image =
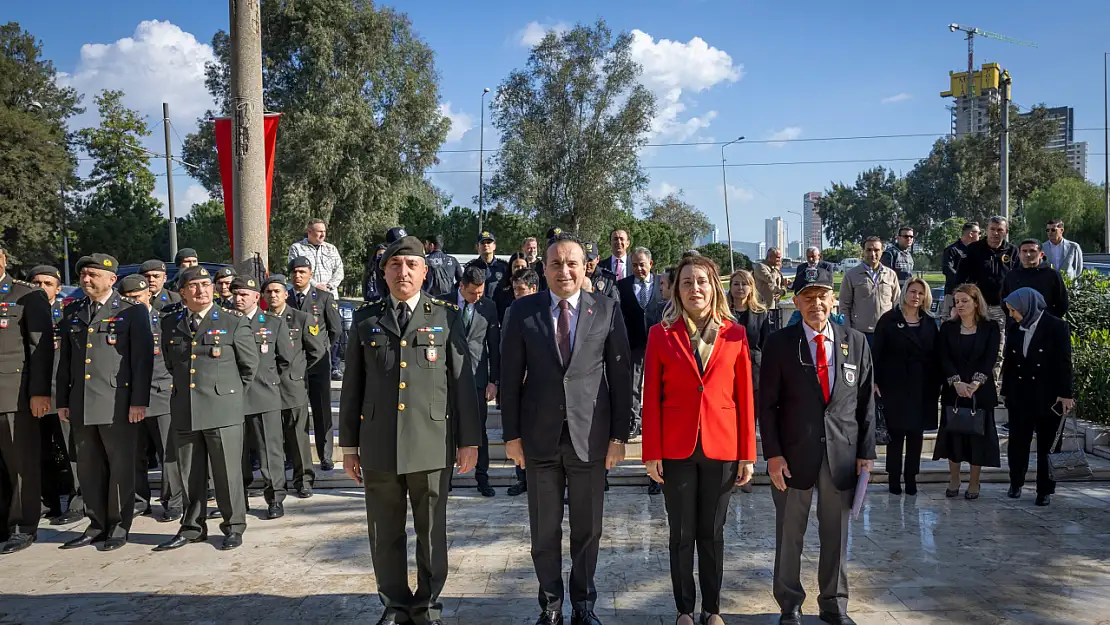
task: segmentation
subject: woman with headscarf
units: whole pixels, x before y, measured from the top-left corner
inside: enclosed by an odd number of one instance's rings
[[[1026,286],[1010,293],[1003,301],[1008,313],[1018,325],[1018,331],[1007,333],[1002,370],[1002,391],[1008,411],[1010,424],[1008,456],[1010,475],[1009,498],[1020,498],[1029,462],[1031,441],[1035,432],[1037,439],[1037,469],[1036,506],[1047,506],[1056,486],[1048,471],[1048,457],[1062,419],[1074,406],[1072,395],[1072,358],[1069,328],[1065,322],[1047,312],[1042,294]]]

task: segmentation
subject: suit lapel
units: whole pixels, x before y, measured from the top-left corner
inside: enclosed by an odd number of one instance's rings
[[[799,356],[803,365],[803,369],[805,373],[803,377],[808,378],[811,389],[824,401],[824,392],[820,383],[813,357],[810,352],[808,339],[803,320],[794,326],[798,341]],[[830,377],[834,372],[830,371]]]
[[[576,330],[574,334],[574,342],[572,348],[571,362],[573,362],[576,356],[582,348],[581,347],[592,328],[597,314],[594,309],[595,302],[593,296],[589,293],[585,291],[580,291]],[[563,363],[569,368],[570,363]]]
[[[558,350],[556,338],[556,329],[553,322],[552,301],[549,292],[541,292],[541,295],[536,298],[537,308],[535,311],[539,318],[539,326],[545,332],[544,342],[549,346],[550,352],[556,363],[562,364],[561,358]]]
[[[400,338],[402,333],[397,323],[394,308],[394,300],[387,296],[385,309],[382,314],[378,319],[378,323],[383,329]],[[410,316],[410,325],[412,324],[412,320]]]
[[[682,318],[681,317],[666,331],[670,339],[685,357],[685,359],[698,377],[702,377],[692,350],[692,347]]]
[[[708,361],[705,365],[704,373],[703,377],[707,377],[715,363],[720,360],[719,355],[722,342],[722,336],[730,329],[733,324],[729,319],[723,319],[715,337],[713,348]]]

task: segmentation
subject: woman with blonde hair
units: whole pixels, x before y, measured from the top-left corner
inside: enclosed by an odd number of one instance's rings
[[[949,459],[950,482],[944,494],[949,498],[957,497],[960,489],[960,470],[962,462],[968,462],[971,468],[965,499],[974,500],[979,497],[981,467],[1000,467],[1000,447],[994,417],[994,410],[998,402],[993,369],[1001,344],[1001,333],[997,324],[988,318],[987,305],[979,288],[972,284],[963,284],[956,289],[954,296],[955,316],[941,326],[938,349],[941,374],[945,382],[941,396],[942,414],[933,460]]]
[[[769,322],[767,308],[761,303],[755,287],[754,275],[749,271],[741,269],[732,272],[726,298],[734,320],[739,325],[745,328],[748,337],[750,358],[752,365],[753,394],[755,399],[755,405],[759,406],[759,380],[763,346],[771,331],[771,326]],[[752,493],[751,483],[741,486],[742,492]]]
[[[745,329],[735,322],[715,263],[704,256],[687,256],[678,265],[671,300],[660,323],[650,329],[646,351],[643,402],[643,457],[649,477],[662,485],[670,530],[670,572],[679,625],[693,625],[696,596],[693,567],[695,547],[698,553],[702,606],[700,624],[724,625],[719,613],[723,571],[723,532],[732,486],[748,484],[752,476],[756,450],[753,390],[749,343]]]

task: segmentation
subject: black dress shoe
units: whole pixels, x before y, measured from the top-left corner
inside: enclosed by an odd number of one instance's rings
[[[153,510],[151,506],[144,504],[136,504],[134,510],[134,517],[145,516],[149,516],[153,514]]]
[[[156,521],[162,523],[166,523],[178,521],[182,518],[183,514],[182,510],[174,510],[163,510],[162,514],[155,518]]]
[[[888,487],[889,492],[894,495],[901,495],[903,491],[900,481],[900,478],[896,477],[890,476]]]
[[[296,489],[295,494],[298,498],[304,499],[311,498],[313,495],[312,487],[306,484]]]
[[[907,496],[915,496],[917,492],[916,476],[905,476],[905,492]]]
[[[320,463],[320,467],[322,471],[332,471],[334,467],[334,463],[329,460],[325,460]]]
[[[831,625],[856,625],[855,621],[845,614],[829,612],[821,612],[819,616],[820,620]]]
[[[564,621],[561,611],[545,610],[541,614],[535,625],[563,625]]]
[[[208,536],[202,536],[190,539],[178,533],[171,539],[156,546],[153,550],[155,552],[164,552],[178,549],[189,544],[193,544],[206,542]]]
[[[580,612],[576,610],[572,614],[571,625],[602,625],[601,621],[598,618],[591,610]]]
[[[267,518],[271,520],[282,518],[285,514],[283,504],[279,502],[275,502],[268,505]]]
[[[1046,494],[1037,495],[1035,502],[1035,506],[1048,506],[1050,503],[1050,495]]]
[[[648,493],[650,495],[657,495],[662,493],[661,484],[652,480],[649,482]]]
[[[788,611],[782,611],[778,623],[781,625],[802,625],[803,620],[800,608]]]
[[[99,536],[91,536],[87,534],[84,534],[62,544],[59,548],[65,550],[74,549],[91,545],[96,542],[100,542],[104,540],[104,538]]]
[[[103,547],[103,551],[113,551],[118,549],[122,547],[127,544],[127,538],[122,538],[114,537],[106,539]]]
[[[478,492],[484,497],[494,497],[495,493],[494,489],[487,483],[483,484],[479,484],[477,487]]]
[[[206,493],[206,499],[209,503],[215,501],[215,493],[214,489],[208,489]]]
[[[1008,487],[1007,496],[1012,499],[1017,499],[1021,497],[1022,491],[1021,487],[1013,486]]]
[[[526,492],[527,492],[527,484],[524,482],[517,482],[509,487],[507,490],[507,494],[510,496],[518,496]]]
[[[265,494],[262,489],[248,489],[247,494],[247,498],[256,498],[261,497]]]
[[[207,511],[207,519],[215,519],[222,518],[222,515],[218,508]]]
[[[10,537],[3,545],[0,549],[0,554],[6,555],[18,552],[27,548],[36,541],[36,536],[32,534],[22,533],[13,533]]]
[[[81,511],[70,510],[50,520],[50,525],[54,526],[71,524],[79,521],[86,517]]]
[[[239,534],[233,533],[225,536],[219,548],[221,550],[226,551],[236,549],[242,545],[242,536]]]

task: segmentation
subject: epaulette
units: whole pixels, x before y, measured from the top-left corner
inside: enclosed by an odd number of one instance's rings
[[[12,282],[19,285],[34,289],[38,288],[33,284],[29,282],[13,278]]]
[[[240,317],[242,317],[245,315],[243,313],[235,309],[222,306],[220,306],[221,311]]]
[[[123,295],[120,295],[119,298],[122,301],[132,305],[139,305],[139,301],[131,297]]]
[[[433,298],[429,298],[432,303],[449,308],[456,311],[460,310],[458,306],[454,304],[441,300]]]

